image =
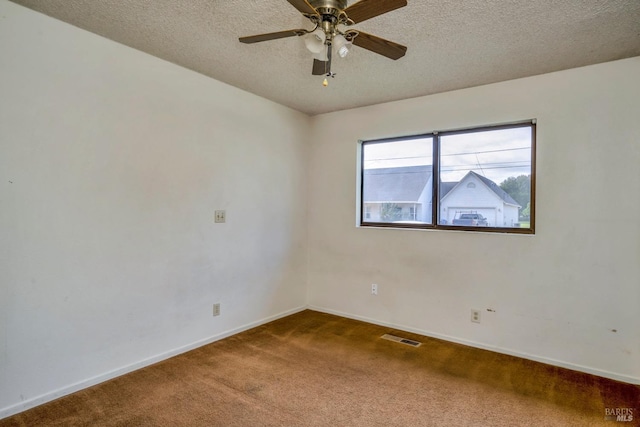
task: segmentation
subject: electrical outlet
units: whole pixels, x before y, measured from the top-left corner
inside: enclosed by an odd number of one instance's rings
[[[219,316],[220,314],[220,303],[217,303],[213,304],[213,316]]]
[[[372,284],[371,287],[371,294],[373,295],[377,295],[378,293],[378,285],[376,284]]]
[[[225,223],[226,221],[226,211],[224,210],[216,210],[214,214],[214,222],[217,223]]]
[[[478,323],[482,322],[481,321],[481,315],[480,310],[471,309],[471,322]]]

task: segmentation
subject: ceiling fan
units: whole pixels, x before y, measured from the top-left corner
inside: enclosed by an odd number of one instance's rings
[[[347,0],[286,0],[312,22],[315,26],[312,30],[300,29],[295,29],[238,38],[241,43],[254,43],[295,36],[305,36],[305,45],[314,55],[312,74],[332,77],[336,74],[331,73],[332,52],[334,49],[340,57],[345,57],[353,44],[396,61],[405,55],[407,47],[379,37],[357,30],[348,27],[407,5],[407,0],[361,0],[347,7]],[[322,85],[328,85],[326,77]]]

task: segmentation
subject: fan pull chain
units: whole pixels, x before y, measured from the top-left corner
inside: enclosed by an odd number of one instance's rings
[[[327,45],[327,61],[325,61],[324,66],[325,77],[323,81],[323,87],[327,87],[329,83],[327,77],[331,75],[330,71],[332,50],[332,46],[329,42]]]

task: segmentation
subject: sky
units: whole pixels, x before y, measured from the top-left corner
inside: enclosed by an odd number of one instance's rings
[[[471,170],[499,184],[507,178],[531,174],[531,130],[528,126],[469,133],[448,134],[441,135],[441,150],[440,180],[444,182],[457,182]],[[422,165],[431,165],[433,160],[432,155],[432,137],[420,137],[400,141],[384,142],[365,145],[364,160],[364,169]]]

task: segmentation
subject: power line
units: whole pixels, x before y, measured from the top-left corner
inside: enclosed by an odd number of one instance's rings
[[[433,159],[433,156],[408,156],[404,157],[389,157],[381,158],[369,159],[365,159],[365,162],[374,161],[385,161],[394,160],[415,159]]]
[[[513,165],[515,166],[502,166],[484,167],[484,170],[505,169],[519,169],[530,168],[530,165],[525,165],[517,166]],[[471,171],[478,168],[463,168],[445,169],[441,168],[441,171],[449,172],[454,171],[462,171],[467,170]]]
[[[491,150],[472,152],[466,152],[445,154],[441,154],[440,157],[446,157],[462,155],[466,155],[475,154],[473,155],[481,154],[502,152],[524,150],[530,150],[532,147],[520,147],[518,148],[514,148],[495,150]],[[381,158],[365,159],[366,162],[373,161],[387,161],[394,160],[417,159],[432,159],[434,156],[403,156],[401,157],[389,157]]]
[[[530,165],[530,161],[526,160],[522,160],[520,161],[500,162],[482,163],[483,167],[489,167],[493,165],[498,165],[519,164]],[[463,164],[453,164],[441,165],[441,169],[443,167],[464,167],[472,165],[470,164],[467,163]]]
[[[376,173],[371,171],[377,171],[383,169],[392,169],[390,168],[371,168],[365,170],[369,176],[374,175],[407,175],[414,174],[431,175],[430,171],[408,171],[388,172]],[[508,169],[529,169],[531,165],[514,165],[512,166],[500,166],[484,167],[483,170]],[[458,168],[441,168],[439,172],[471,171],[479,168],[473,167],[460,167]]]
[[[479,169],[483,170],[487,170],[499,168],[521,168],[530,167],[531,163],[528,161],[514,161],[510,162],[499,162],[485,163],[481,164]],[[461,170],[471,170],[476,169],[476,165],[464,164],[453,164],[449,165],[440,166],[440,170],[448,171]],[[392,168],[366,168],[363,170],[367,171],[387,169],[407,168],[416,167],[432,167],[432,165],[415,165],[413,166],[400,166]],[[396,172],[399,173],[424,173],[424,171],[420,172]],[[395,172],[386,172],[390,174]]]
[[[519,148],[514,148],[495,150],[480,151],[474,152],[450,153],[452,154],[441,154],[440,157],[451,156],[461,155],[476,154],[492,153],[499,152],[511,151],[524,150],[529,150],[532,148],[530,147],[521,147]]]

